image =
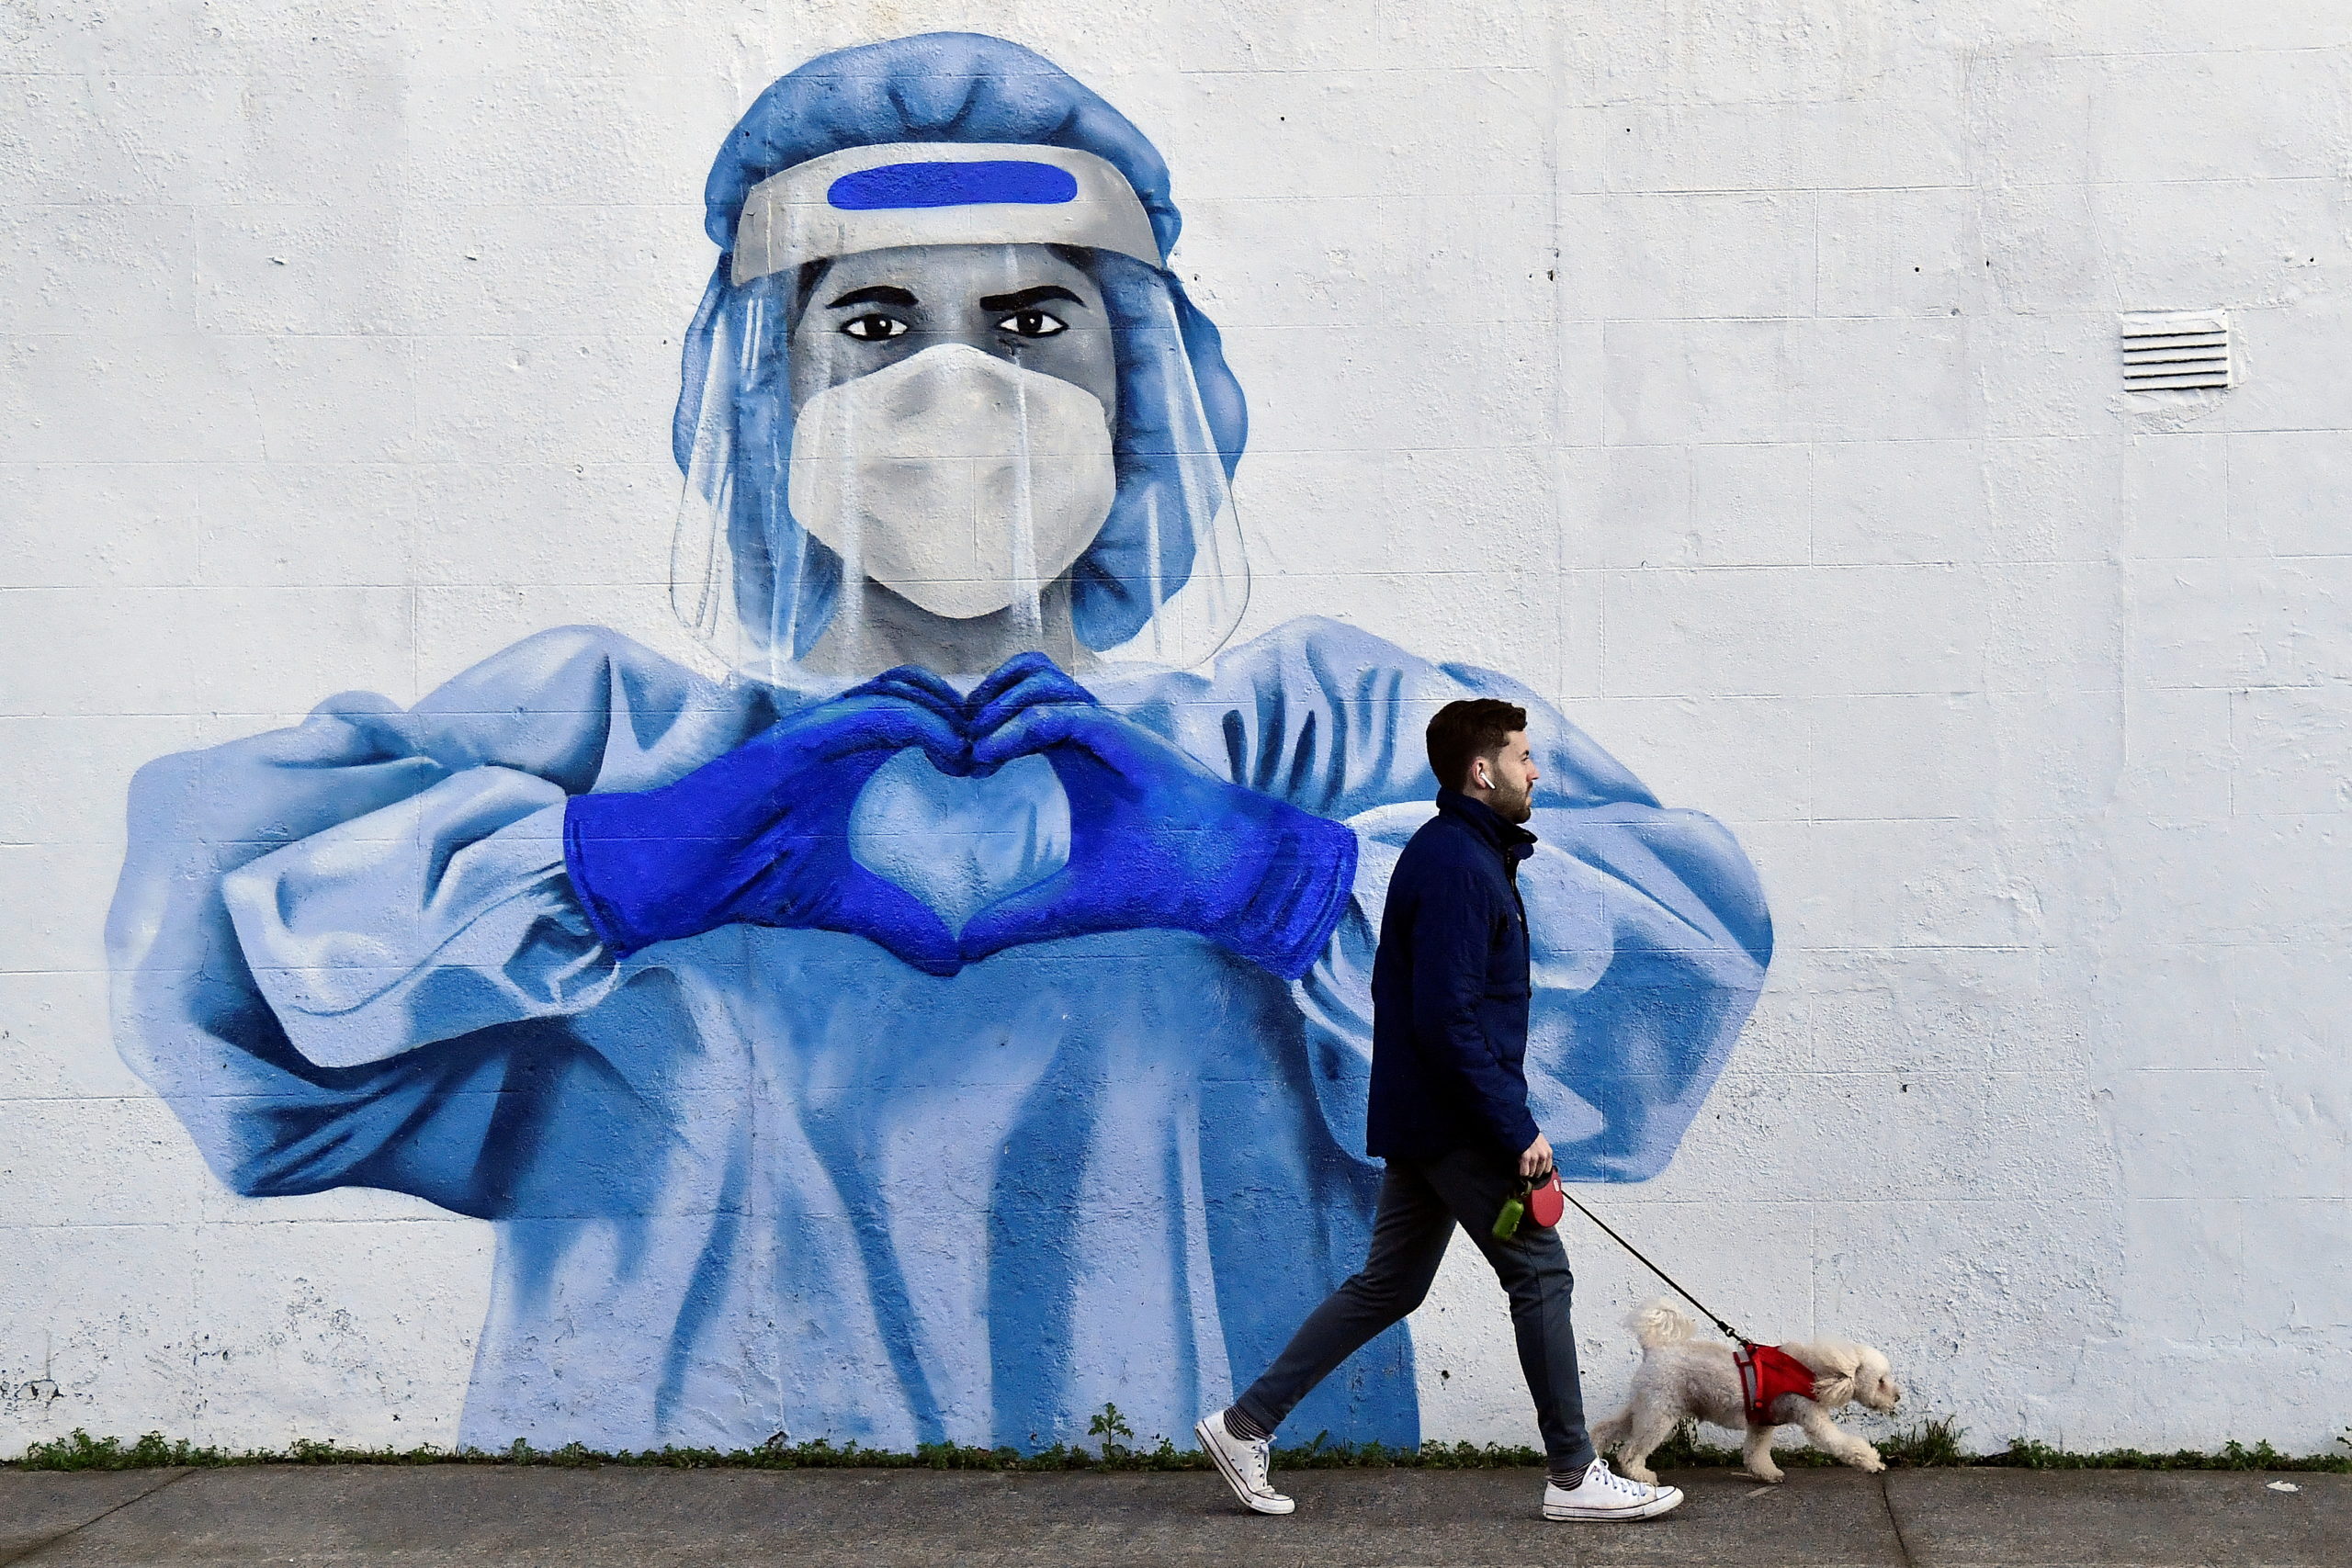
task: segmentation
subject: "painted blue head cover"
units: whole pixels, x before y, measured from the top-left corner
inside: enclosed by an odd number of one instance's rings
[[[766,202],[779,174],[849,150],[928,142],[1072,149],[1124,177],[1149,226],[1122,249],[1166,256],[1181,228],[1163,160],[1138,130],[1091,91],[1036,53],[992,36],[943,32],[854,48],[814,59],[772,84],[729,133],[706,185],[707,231],[723,251],[687,337],[673,447],[687,483],[673,570],[673,597],[682,617],[741,668],[772,671],[815,648],[842,603],[843,561],[794,521],[787,505],[792,417],[786,343],[799,307],[797,268],[784,265],[742,280],[735,254],[748,201]],[[1118,485],[1107,519],[1069,573],[1071,629],[1085,648],[1188,664],[1206,657],[1229,636],[1246,601],[1247,575],[1227,486],[1246,442],[1246,403],[1221,352],[1219,334],[1166,269],[1109,247],[1082,250],[1113,325],[1119,383],[1113,447]]]

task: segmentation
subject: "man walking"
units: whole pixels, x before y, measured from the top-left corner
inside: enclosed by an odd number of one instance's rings
[[[1375,962],[1368,1153],[1387,1161],[1366,1263],[1309,1315],[1272,1366],[1227,1409],[1202,1418],[1195,1435],[1242,1503],[1260,1514],[1289,1514],[1295,1505],[1270,1485],[1271,1435],[1300,1400],[1358,1348],[1408,1314],[1423,1301],[1458,1222],[1479,1247],[1508,1292],[1521,1359],[1549,1461],[1543,1511],[1547,1519],[1630,1520],[1657,1517],[1679,1505],[1681,1492],[1617,1477],[1595,1452],[1585,1426],[1570,1309],[1572,1278],[1557,1233],[1525,1222],[1508,1242],[1491,1235],[1498,1211],[1522,1186],[1552,1174],[1552,1148],[1529,1112],[1523,1067],[1530,1004],[1529,940],[1516,872],[1537,840],[1526,829],[1537,778],[1521,707],[1491,698],[1449,703],[1429,723],[1426,739],[1440,809],[1406,847],[1389,885]]]

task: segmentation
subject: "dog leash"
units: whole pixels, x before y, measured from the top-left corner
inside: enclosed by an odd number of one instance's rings
[[[1671,1277],[1566,1190],[1564,1182],[1561,1186],[1562,1196],[1580,1213],[1710,1320],[1724,1335],[1744,1347],[1753,1348],[1755,1343],[1709,1309]]]

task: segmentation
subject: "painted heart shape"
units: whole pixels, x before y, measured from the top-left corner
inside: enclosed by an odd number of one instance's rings
[[[1069,802],[1057,773],[1043,755],[1021,756],[986,778],[951,776],[939,772],[922,750],[910,749],[896,754],[869,779],[852,807],[848,824],[849,849],[855,862],[928,904],[952,932],[960,932],[975,913],[998,899],[1046,879],[1069,863],[1071,828]]]

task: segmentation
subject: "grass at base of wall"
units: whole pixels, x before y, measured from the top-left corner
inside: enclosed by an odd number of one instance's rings
[[[1874,1443],[1889,1467],[1921,1468],[1966,1466],[2048,1470],[2300,1471],[2352,1473],[2352,1428],[2336,1440],[2345,1451],[2299,1456],[2278,1452],[2267,1439],[2249,1446],[2232,1440],[2217,1451],[2188,1450],[2154,1453],[2132,1448],[2076,1453],[2031,1439],[2013,1439],[2006,1450],[1984,1454],[1970,1454],[1962,1446],[1965,1431],[1942,1419],[1931,1419]],[[1652,1469],[1738,1465],[1738,1449],[1707,1443],[1688,1421],[1649,1460]],[[1775,1448],[1774,1460],[1781,1467],[1832,1467],[1839,1461],[1797,1439],[1799,1446]]]
[[[1109,1432],[1098,1417],[1101,1450],[1061,1445],[1026,1455],[1015,1450],[926,1445],[909,1454],[818,1441],[792,1444],[775,1438],[754,1450],[723,1450],[669,1448],[640,1452],[597,1452],[576,1444],[546,1451],[519,1441],[502,1452],[465,1449],[367,1450],[299,1439],[283,1451],[232,1451],[147,1435],[131,1443],[75,1430],[69,1437],[31,1446],[6,1469],[63,1471],[289,1464],[494,1464],[569,1467],[727,1468],[769,1470],[850,1468],[1055,1472],[1193,1471],[1208,1468],[1198,1450],[1178,1450],[1165,1438],[1150,1449],[1130,1445],[1114,1410]],[[1890,1467],[1993,1466],[2045,1470],[2082,1469],[2352,1472],[2352,1436],[2344,1453],[2295,1456],[2278,1453],[2267,1440],[2249,1447],[2232,1441],[2217,1453],[2185,1450],[2164,1455],[2126,1449],[2075,1454],[2027,1439],[1996,1454],[1971,1455],[1962,1448],[1964,1432],[1944,1420],[1930,1420],[1877,1444]],[[1439,1469],[1530,1467],[1543,1463],[1543,1454],[1530,1448],[1430,1442],[1416,1450],[1330,1444],[1320,1438],[1280,1448],[1278,1463],[1287,1469],[1400,1467]],[[1657,1469],[1736,1465],[1737,1450],[1702,1442],[1688,1423],[1650,1461]],[[1781,1466],[1832,1466],[1836,1461],[1806,1446],[1776,1450]]]

